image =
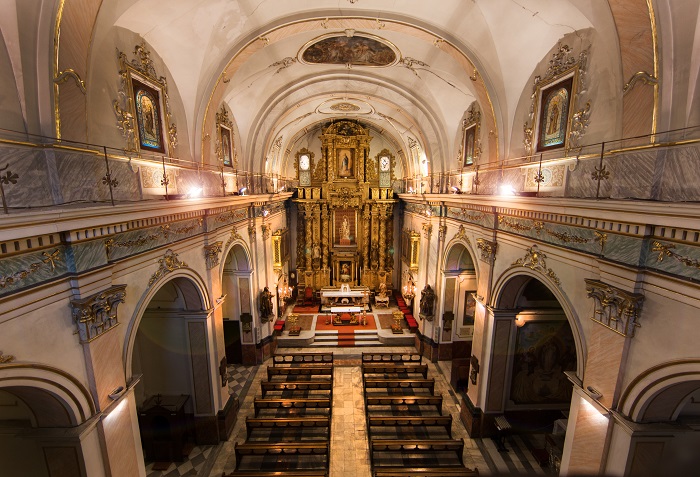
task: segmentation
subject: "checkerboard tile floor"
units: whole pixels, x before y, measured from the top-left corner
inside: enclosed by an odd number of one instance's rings
[[[171,463],[165,470],[154,470],[154,466],[158,467],[158,463],[146,462],[146,473],[147,477],[195,477],[199,475],[211,453],[216,446],[195,446],[187,458],[182,462]],[[258,365],[248,366],[234,364],[227,367],[227,381],[230,395],[235,395],[242,400],[250,386],[250,382],[258,369]]]

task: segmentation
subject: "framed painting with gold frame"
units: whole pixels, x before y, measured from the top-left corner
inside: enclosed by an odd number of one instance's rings
[[[476,102],[473,102],[467,111],[466,116],[462,122],[462,127],[463,135],[461,148],[462,152],[462,167],[472,166],[478,158],[480,154],[480,133],[481,113]]]
[[[161,87],[153,85],[147,83],[145,79],[136,77],[132,72],[131,82],[132,84],[132,92],[135,108],[139,149],[152,152],[165,153],[165,143],[163,135],[163,119],[161,103]]]
[[[341,149],[337,149],[336,166],[336,177],[339,179],[353,179],[356,177],[355,170],[356,169],[355,150],[348,148],[343,148]]]
[[[570,122],[570,118],[573,107],[573,95],[574,75],[572,74],[539,90],[539,97],[537,127],[537,152],[566,147]]]
[[[219,135],[221,147],[221,158],[223,165],[229,167],[233,167],[233,144],[232,137],[233,137],[231,129],[227,125],[219,124]]]

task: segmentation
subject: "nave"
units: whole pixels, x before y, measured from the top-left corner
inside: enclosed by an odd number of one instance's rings
[[[333,348],[334,357],[332,418],[330,448],[330,477],[363,477],[371,475],[361,362],[361,353],[416,353],[415,347],[365,347],[361,348]],[[494,441],[490,438],[470,439],[459,417],[458,396],[449,384],[450,362],[444,361],[433,363],[424,358],[421,363],[427,367],[427,377],[435,379],[435,395],[443,395],[442,415],[446,417],[452,417],[452,439],[464,439],[463,462],[468,469],[478,469],[480,476],[496,473],[530,475],[543,475],[548,472],[538,465],[530,450],[533,444],[538,446],[543,440],[544,435],[506,437],[507,452],[499,452]],[[235,444],[247,441],[246,418],[255,416],[254,400],[262,396],[261,385],[268,380],[267,367],[272,365],[272,357],[260,365],[253,368],[245,385],[236,384],[240,390],[240,409],[236,425],[228,441],[212,448],[208,462],[201,469],[207,472],[198,475],[209,477],[221,477],[223,473],[235,475],[236,467]],[[175,477],[198,474],[180,472],[176,469],[191,469],[185,463],[161,472],[149,472],[148,477]],[[278,354],[308,353],[309,348],[278,348]],[[235,367],[231,365],[229,375],[236,374]],[[252,367],[240,367],[247,371]]]

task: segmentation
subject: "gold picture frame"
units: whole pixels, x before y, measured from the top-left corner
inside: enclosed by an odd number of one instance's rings
[[[355,149],[349,148],[340,148],[336,150],[336,177],[339,179],[356,179],[356,164]]]

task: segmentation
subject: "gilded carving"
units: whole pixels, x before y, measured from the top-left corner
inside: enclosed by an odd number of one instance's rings
[[[286,57],[281,60],[277,61],[273,63],[268,67],[273,68],[277,68],[274,74],[278,74],[283,70],[291,66],[298,61],[293,57]]]
[[[541,273],[550,278],[556,285],[560,285],[560,280],[552,269],[547,267],[546,262],[546,255],[540,251],[537,245],[528,248],[525,256],[515,261],[511,266],[522,266]]]
[[[45,266],[43,265],[49,265],[55,271],[56,263],[63,261],[60,255],[60,251],[57,249],[52,252],[42,252],[44,258],[36,262],[31,263],[27,268],[5,276],[0,276],[0,288],[5,288],[25,279],[32,274]]]
[[[477,247],[481,253],[481,259],[487,262],[492,263],[495,259],[498,244],[494,241],[489,241],[481,238],[477,238]]]
[[[270,238],[271,232],[271,226],[268,224],[262,224],[261,227],[262,236],[263,240],[266,240]]]
[[[230,235],[224,247],[226,249],[228,248],[230,244],[236,240],[238,240],[243,241],[243,237],[239,234],[236,228],[237,227],[233,227],[231,231]]]
[[[124,302],[125,298],[125,289],[127,285],[114,285],[108,289],[85,298],[70,301],[72,309],[72,316],[77,327],[77,331],[81,343],[86,343],[91,341],[118,325],[117,309],[119,304]]]
[[[571,243],[569,242],[577,243],[581,244],[590,242],[590,240],[576,235],[571,234],[567,232],[558,232],[546,230],[547,234],[556,238],[565,243]]]
[[[590,122],[590,115],[591,105],[589,100],[583,109],[577,111],[572,115],[571,124],[571,129],[569,133],[569,148],[578,148],[582,147],[581,141]]]
[[[125,151],[132,152],[137,152],[138,146],[135,135],[135,120],[132,114],[127,110],[121,108],[118,100],[113,100],[113,107],[117,120],[117,125],[126,141],[126,146]]]
[[[658,241],[654,241],[652,244],[652,252],[658,252],[657,258],[657,262],[662,262],[665,256],[673,258],[684,265],[687,266],[700,269],[700,261],[696,259],[692,259],[688,257],[685,257],[673,251],[676,245],[670,244],[664,244]]]
[[[462,225],[460,225],[460,226],[457,233],[454,237],[455,240],[462,240],[471,245],[471,243],[469,239],[466,234],[466,228]]]
[[[504,225],[510,228],[521,232],[525,231],[529,231],[534,228],[531,226],[526,226],[514,221],[510,220],[503,216],[498,216],[498,222],[500,225]]]
[[[139,247],[162,237],[163,238],[168,239],[170,234],[178,234],[176,235],[186,234],[191,232],[198,228],[201,228],[203,224],[203,218],[199,217],[195,224],[172,229],[170,224],[161,225],[156,232],[138,238],[133,240],[121,241],[116,241],[111,238],[104,241],[105,248],[107,256],[109,256],[113,248],[130,248]]]
[[[425,238],[429,239],[432,232],[432,225],[428,223],[423,223],[422,226],[423,234]]]
[[[67,82],[69,78],[72,78],[82,93],[85,95],[87,91],[85,82],[74,69],[70,68],[59,72],[53,80],[55,84],[59,85],[63,84]]]
[[[204,253],[206,264],[207,269],[212,269],[217,266],[220,262],[219,254],[221,253],[223,241],[218,241],[212,244],[204,246]]]
[[[624,95],[628,93],[640,80],[643,84],[650,85],[654,85],[658,84],[658,79],[651,74],[644,71],[639,71],[634,74],[630,79],[623,87],[622,91]]]
[[[188,265],[178,259],[178,254],[169,249],[165,253],[164,257],[158,260],[159,264],[159,268],[151,277],[148,285],[150,286],[163,276],[177,269],[187,267]]]
[[[440,225],[438,228],[438,236],[440,241],[442,241],[445,239],[447,230],[447,226],[445,225]]]
[[[256,236],[256,230],[254,225],[250,225],[248,228],[248,231],[249,237],[252,243],[255,240]]]
[[[589,298],[593,298],[595,303],[593,320],[621,335],[630,338],[634,336],[636,328],[640,326],[638,321],[644,299],[642,294],[628,292],[598,280],[590,279],[584,279],[586,283],[586,289]]]
[[[15,360],[15,357],[12,355],[3,355],[0,351],[0,364],[10,363],[11,362]]]

